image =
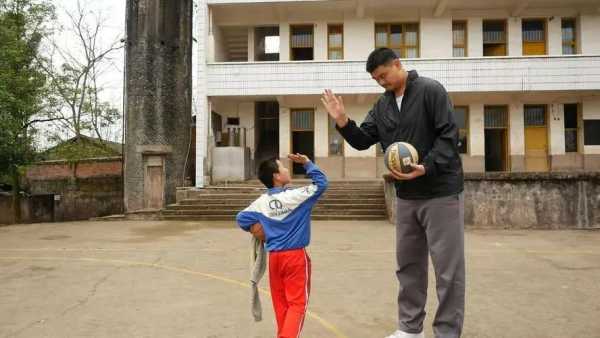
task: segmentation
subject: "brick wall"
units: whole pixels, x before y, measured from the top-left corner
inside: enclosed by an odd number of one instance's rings
[[[23,180],[23,188],[28,194],[22,198],[21,217],[23,223],[50,221],[58,222],[62,221],[81,220],[97,217],[123,213],[123,194],[122,161],[120,157],[89,159],[73,163],[62,161],[51,161],[39,163],[29,167]],[[11,214],[10,201],[12,197],[6,196],[0,200],[0,213],[6,217],[0,217],[0,224],[11,224],[15,218],[7,215]]]

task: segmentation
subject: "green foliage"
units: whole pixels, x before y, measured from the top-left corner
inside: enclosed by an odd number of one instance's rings
[[[36,131],[35,126],[36,118],[40,119],[44,109],[44,98],[48,92],[46,76],[39,62],[40,46],[42,39],[48,34],[46,23],[54,17],[54,9],[48,2],[28,0],[1,0],[0,5],[0,60],[0,179],[6,181],[10,178],[14,179],[18,171],[18,167],[32,162],[35,158],[34,138]]]

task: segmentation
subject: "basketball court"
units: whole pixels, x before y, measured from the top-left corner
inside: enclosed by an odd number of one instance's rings
[[[274,337],[274,323],[266,278],[261,282],[264,320],[258,324],[252,321],[249,302],[249,237],[230,222],[167,222],[115,221],[111,222],[77,222],[0,227],[0,337]],[[466,233],[467,289],[464,337],[597,337],[600,333],[600,246],[600,232],[580,231],[521,231],[471,230]],[[311,253],[313,264],[313,287],[303,334],[306,338],[322,337],[353,338],[384,337],[395,329],[397,284],[394,273],[394,227],[386,222],[331,222],[313,222]],[[426,335],[431,338],[431,322],[435,309],[434,276],[430,274],[429,301],[427,309]]]

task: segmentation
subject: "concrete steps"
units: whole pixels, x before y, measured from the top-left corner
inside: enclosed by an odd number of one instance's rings
[[[178,192],[179,199],[178,203],[167,206],[161,213],[161,218],[168,220],[234,220],[237,213],[245,208],[253,201],[267,191],[259,181],[255,180],[224,185],[212,186],[202,189],[185,189]],[[387,219],[385,200],[382,180],[354,180],[342,181],[330,181],[328,189],[319,200],[313,210],[312,220],[380,220]],[[295,179],[293,185],[297,187],[311,184],[311,180]]]

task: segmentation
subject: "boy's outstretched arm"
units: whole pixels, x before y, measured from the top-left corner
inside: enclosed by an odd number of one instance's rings
[[[324,193],[328,186],[328,180],[326,176],[319,167],[314,164],[306,155],[298,154],[291,154],[287,157],[289,157],[293,162],[302,164],[304,167],[308,176],[310,177],[313,182],[313,186],[315,186],[316,190],[313,195],[314,200]]]

